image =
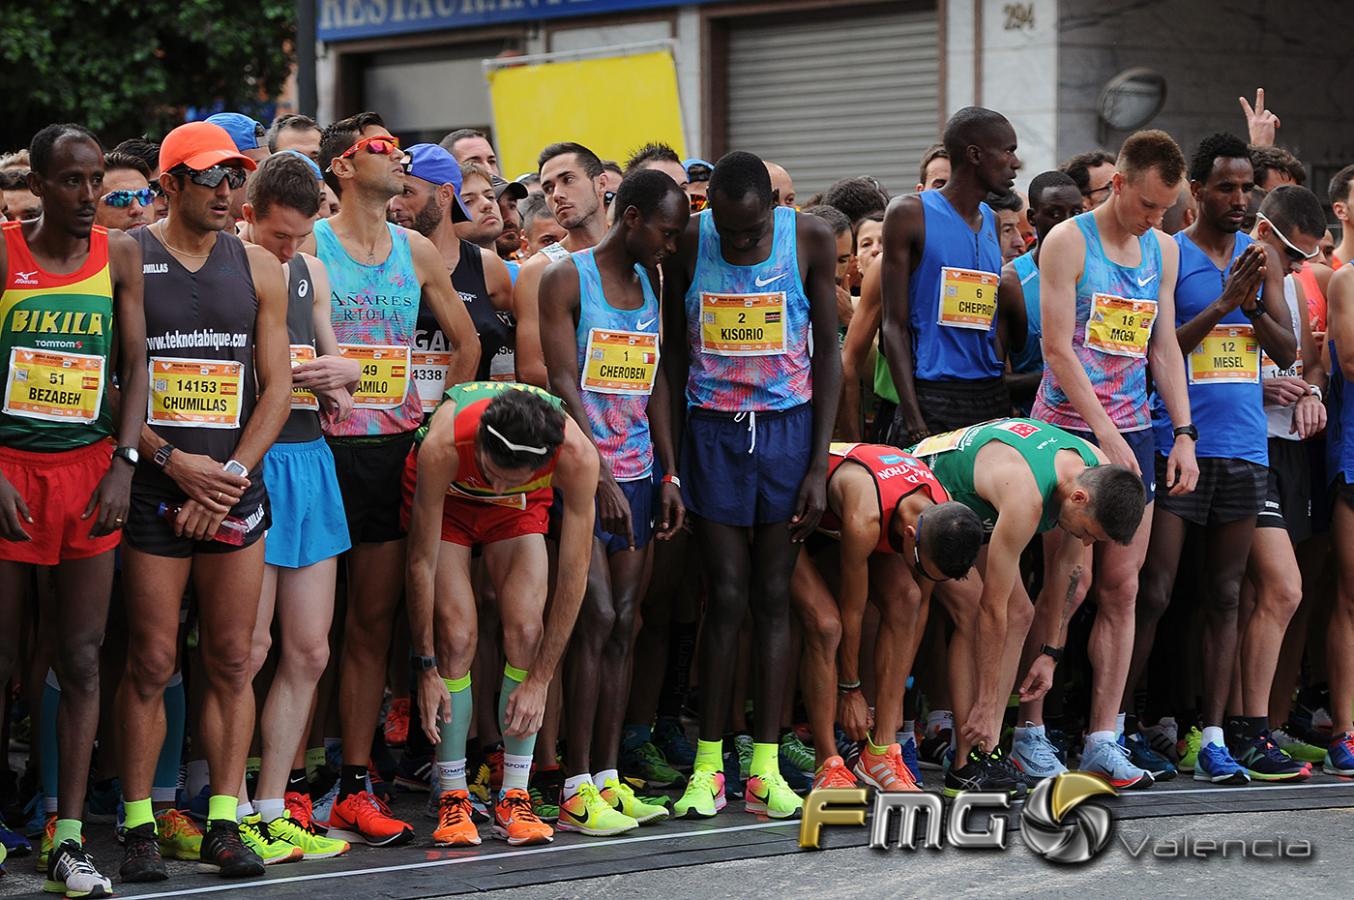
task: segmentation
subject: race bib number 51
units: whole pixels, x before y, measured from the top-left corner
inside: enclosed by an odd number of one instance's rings
[[[239,429],[244,368],[240,362],[231,361],[150,357],[150,385],[147,420],[150,425],[230,429]]]
[[[1092,304],[1086,327],[1084,343],[1086,347],[1107,354],[1142,359],[1146,358],[1152,327],[1157,314],[1157,301],[1150,299],[1129,299],[1097,292],[1092,298]]]
[[[15,347],[11,350],[3,407],[6,414],[39,420],[88,424],[94,422],[98,416],[104,387],[105,359],[99,356]]]
[[[701,293],[701,343],[703,352],[723,356],[759,356],[782,355],[787,352],[785,321],[786,294],[782,291],[762,294],[731,294],[727,295],[705,292]]]

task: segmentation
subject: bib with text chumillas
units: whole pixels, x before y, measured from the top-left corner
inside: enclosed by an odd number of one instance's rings
[[[3,409],[5,413],[31,419],[90,424],[98,418],[104,387],[106,358],[101,356],[15,347],[11,349]]]
[[[723,356],[765,356],[784,355],[787,351],[785,320],[786,293],[782,290],[768,293],[734,294],[701,293],[701,335],[703,352]]]
[[[403,405],[408,389],[410,362],[410,351],[409,346],[341,344],[340,349],[343,356],[358,360],[361,365],[361,374],[357,388],[354,392],[354,406],[359,409],[396,409]]]
[[[1157,315],[1158,305],[1155,299],[1128,299],[1105,293],[1095,293],[1093,297],[1085,334],[1085,347],[1111,355],[1146,359],[1153,324]]]
[[[1255,383],[1260,377],[1260,347],[1252,327],[1248,325],[1218,325],[1213,327],[1200,343],[1187,357],[1189,383],[1195,385],[1230,383]]]
[[[986,331],[990,329],[996,313],[998,274],[955,267],[942,267],[939,291],[938,324],[945,326]]]
[[[318,399],[315,394],[308,390],[293,384],[290,408],[296,410],[318,411],[319,407]],[[315,348],[308,344],[291,344],[289,348],[290,362],[292,369],[304,363],[313,361],[317,358]]]
[[[151,357],[147,422],[152,425],[229,429],[240,428],[241,390],[244,378],[244,366],[235,361]]]
[[[592,328],[589,333],[585,356],[585,366],[581,376],[581,389],[598,393],[650,396],[656,378],[658,359],[658,334],[649,332],[638,332]]]

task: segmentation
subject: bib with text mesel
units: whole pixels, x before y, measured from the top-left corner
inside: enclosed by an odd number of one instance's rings
[[[785,324],[786,292],[777,292],[752,294],[721,294],[701,292],[701,335],[703,352],[723,356],[762,356],[785,355],[787,351]]]
[[[591,328],[584,357],[585,367],[581,375],[581,389],[597,393],[650,396],[656,378],[658,358],[658,334],[649,332],[637,332]]]
[[[1200,343],[1187,357],[1189,383],[1195,385],[1234,383],[1256,383],[1260,376],[1260,347],[1252,327],[1248,325],[1218,325],[1213,327]]]
[[[318,399],[315,394],[308,390],[293,384],[290,408],[295,410],[318,411],[319,407]],[[313,361],[317,358],[315,348],[308,344],[293,344],[289,346],[290,363],[293,368],[304,363]]]
[[[1086,327],[1084,344],[1087,348],[1112,355],[1146,359],[1153,324],[1157,315],[1158,305],[1155,299],[1128,299],[1105,293],[1095,293],[1092,298],[1092,304]]]
[[[996,313],[998,274],[954,267],[942,267],[938,307],[938,321],[939,325],[986,331],[990,329]]]
[[[105,376],[105,357],[99,356],[15,347],[10,352],[9,377],[5,387],[3,410],[6,414],[39,420],[90,424],[97,419],[102,399]]]
[[[400,408],[403,404],[408,390],[410,363],[410,351],[409,346],[341,344],[340,349],[343,356],[358,360],[361,365],[361,375],[354,396],[354,408],[384,410]]]
[[[151,357],[147,422],[152,425],[228,429],[240,428],[241,390],[244,378],[244,365],[237,361],[207,360]]]

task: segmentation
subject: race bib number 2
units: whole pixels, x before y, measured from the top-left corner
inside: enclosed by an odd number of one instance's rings
[[[102,399],[105,376],[105,357],[16,347],[11,350],[3,407],[6,414],[39,420],[88,424],[94,422],[98,416]]]
[[[786,293],[782,291],[760,294],[729,294],[701,293],[701,346],[704,353],[731,357],[783,355],[787,352],[785,323]]]
[[[150,362],[150,385],[147,420],[150,425],[230,429],[239,428],[244,370],[242,363],[235,361],[151,357]]]

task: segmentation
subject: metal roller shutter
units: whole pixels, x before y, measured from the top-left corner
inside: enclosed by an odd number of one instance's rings
[[[939,104],[939,31],[935,11],[845,10],[836,18],[787,23],[784,16],[734,21],[728,30],[727,149],[745,149],[785,166],[794,178],[797,197],[805,198],[843,177],[866,174],[878,178],[893,195],[914,190],[921,153],[938,138]]]

